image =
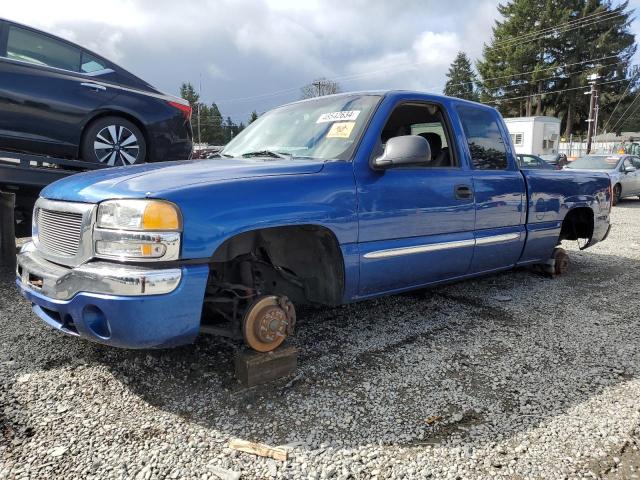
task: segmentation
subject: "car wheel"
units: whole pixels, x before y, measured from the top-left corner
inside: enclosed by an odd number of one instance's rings
[[[620,202],[621,198],[621,186],[620,184],[616,184],[613,189],[613,194],[612,205],[616,205]]]
[[[90,124],[85,133],[81,148],[81,156],[83,160],[100,163],[110,166],[120,166],[144,163],[146,156],[146,142],[141,131],[135,124],[121,117],[103,117]]]

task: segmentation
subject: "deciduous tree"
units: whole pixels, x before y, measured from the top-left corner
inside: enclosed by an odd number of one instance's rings
[[[336,82],[325,78],[318,78],[307,85],[301,88],[301,98],[303,99],[317,97],[339,93],[341,89],[340,85]]]

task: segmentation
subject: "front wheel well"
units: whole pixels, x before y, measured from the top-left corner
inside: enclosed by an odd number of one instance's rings
[[[594,214],[590,207],[579,207],[571,210],[567,213],[563,221],[560,234],[560,241],[565,240],[572,240],[585,239],[590,243],[594,230]]]
[[[337,305],[341,303],[344,289],[344,262],[339,244],[333,232],[325,227],[314,225],[300,225],[265,228],[242,233],[227,240],[216,250],[211,259],[211,271],[209,284],[215,283],[219,286],[231,285],[245,287],[254,293],[285,295],[295,303],[312,304]]]

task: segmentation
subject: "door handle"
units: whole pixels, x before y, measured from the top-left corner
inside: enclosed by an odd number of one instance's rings
[[[455,194],[455,198],[458,199],[469,199],[473,198],[473,192],[472,188],[468,185],[458,185],[454,187]]]
[[[84,82],[80,83],[81,86],[86,87],[92,89],[96,91],[105,91],[106,87],[102,85],[94,83]]]

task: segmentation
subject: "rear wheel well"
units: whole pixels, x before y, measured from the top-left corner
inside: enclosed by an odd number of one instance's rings
[[[105,117],[119,117],[128,120],[138,127],[142,133],[147,146],[146,157],[149,158],[150,148],[148,133],[143,123],[139,119],[134,116],[124,112],[115,110],[106,110],[108,111],[103,111],[97,114],[88,121],[83,127],[78,148],[78,153],[77,157],[80,158],[82,154],[81,149],[87,132],[93,123]],[[145,157],[144,161],[146,161]]]
[[[589,242],[593,236],[594,226],[594,214],[590,207],[579,207],[569,211],[563,221],[560,234],[560,241],[565,240],[572,240],[585,239]]]
[[[212,256],[211,263],[210,286],[213,281],[251,288],[255,293],[285,295],[296,303],[334,305],[341,304],[344,287],[344,263],[338,242],[333,232],[324,227],[313,225],[302,225],[267,228],[239,234],[225,241]]]

